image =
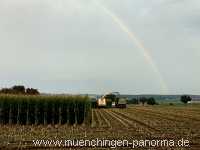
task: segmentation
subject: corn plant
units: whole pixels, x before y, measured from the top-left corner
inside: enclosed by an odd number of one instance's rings
[[[23,124],[21,125],[30,124],[70,124],[70,125],[77,124],[88,123],[88,120],[92,120],[90,119],[91,107],[90,100],[88,97],[78,96],[38,96],[16,95],[0,95],[0,124]]]

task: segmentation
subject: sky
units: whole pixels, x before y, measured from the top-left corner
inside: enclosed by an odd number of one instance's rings
[[[71,93],[75,94],[82,93],[100,94],[115,91],[125,94],[200,94],[200,1],[198,0],[90,0],[4,0],[0,0],[0,88],[16,85],[22,85],[39,89],[41,92],[52,93]]]

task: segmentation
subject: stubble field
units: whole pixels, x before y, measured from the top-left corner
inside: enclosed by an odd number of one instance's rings
[[[125,109],[119,109],[115,108],[107,109],[92,109],[92,122],[90,126],[86,125],[75,125],[71,126],[67,125],[32,125],[34,126],[28,125],[23,126],[17,125],[0,125],[0,145],[1,149],[44,149],[48,148],[57,149],[64,149],[63,145],[59,147],[60,146],[54,146],[51,142],[51,146],[46,145],[42,144],[35,146],[33,140],[65,140],[82,139],[91,140],[96,139],[119,140],[117,139],[130,141],[137,140],[164,140],[164,139],[177,141],[180,139],[189,140],[189,147],[154,147],[136,147],[133,149],[189,149],[200,150],[200,105],[176,106],[160,106],[162,105],[154,106],[138,106],[132,105]],[[64,147],[70,149],[110,149],[110,147]],[[115,149],[131,149],[133,145],[129,145],[129,147],[119,147]]]

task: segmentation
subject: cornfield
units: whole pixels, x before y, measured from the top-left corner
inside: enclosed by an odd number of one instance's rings
[[[36,96],[16,95],[0,95],[0,124],[14,124],[31,125],[36,124],[34,125],[42,124],[46,125],[47,124],[68,124],[72,125],[75,124],[80,124],[84,123],[87,124],[91,122],[91,104],[89,98],[86,96]]]

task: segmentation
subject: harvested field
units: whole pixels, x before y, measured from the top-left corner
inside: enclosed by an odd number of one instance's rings
[[[200,106],[198,105],[190,106],[192,105],[184,106],[133,106],[128,106],[128,109],[118,109],[114,108],[110,109],[92,109],[92,122],[90,126],[84,124],[80,125],[72,125],[74,126],[66,125],[32,125],[34,126],[28,125],[23,126],[17,125],[0,125],[0,144],[2,149],[15,149],[19,148],[24,149],[41,149],[48,148],[52,147],[52,149],[62,149],[58,145],[57,147],[53,146],[47,147],[43,145],[37,147],[33,144],[33,140],[37,140],[44,139],[48,140],[53,139],[59,140],[78,139],[85,139],[90,140],[98,138],[99,139],[109,139],[111,140],[116,139],[133,141],[134,140],[143,140],[147,139],[151,140],[156,139],[161,140],[165,139],[177,141],[180,139],[189,140],[190,147],[138,147],[134,149],[158,149],[162,150],[171,149],[192,149],[196,150],[200,149]],[[73,149],[109,149],[109,147],[99,147],[93,148],[89,147],[71,147]],[[131,149],[130,144],[129,147],[119,147],[115,149]],[[65,147],[66,148],[70,149],[70,147]]]

